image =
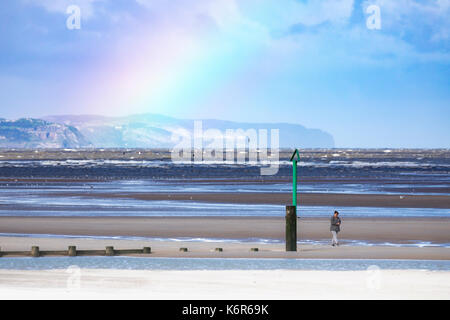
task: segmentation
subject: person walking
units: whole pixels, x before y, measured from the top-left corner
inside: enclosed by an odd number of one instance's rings
[[[338,211],[334,211],[334,213],[332,217],[331,216],[331,221],[330,230],[332,234],[332,246],[336,246],[340,245],[338,243],[337,235],[340,230],[341,220],[339,217],[339,213]]]

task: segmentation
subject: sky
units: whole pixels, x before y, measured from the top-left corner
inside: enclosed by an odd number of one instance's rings
[[[337,147],[450,148],[450,0],[122,0],[1,0],[0,8],[0,118],[42,117],[47,115],[88,114],[115,116],[144,113],[155,113],[179,118],[228,120],[246,122],[288,122],[324,130],[333,135]]]

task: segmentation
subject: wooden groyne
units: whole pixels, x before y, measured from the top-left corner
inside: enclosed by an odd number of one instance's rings
[[[112,246],[106,246],[105,249],[99,250],[95,250],[91,249],[87,250],[79,250],[76,246],[70,245],[67,250],[40,250],[40,246],[32,246],[29,251],[2,251],[0,246],[0,259],[3,257],[36,257],[63,256],[71,257],[80,256],[131,256],[129,255],[146,257],[153,253],[152,248],[150,247],[144,247],[141,249],[116,249]],[[221,247],[216,247],[213,251],[220,254],[225,250]],[[178,251],[186,253],[190,252],[187,247],[180,247]],[[254,252],[258,252],[260,248],[250,248],[250,251]]]
[[[37,246],[32,246],[30,251],[2,251],[0,247],[0,257],[34,257],[57,256],[109,256],[132,255],[146,255],[151,254],[151,247],[144,247],[141,249],[115,249],[111,246],[107,246],[104,250],[77,250],[76,246],[69,246],[67,250],[42,250]]]

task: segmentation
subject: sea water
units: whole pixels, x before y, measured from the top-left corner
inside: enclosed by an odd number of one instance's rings
[[[132,270],[312,270],[345,271],[368,270],[369,267],[383,269],[446,271],[450,271],[450,260],[428,260],[366,259],[299,259],[223,258],[155,258],[133,257],[44,257],[42,258],[0,258],[0,269],[29,270],[67,269],[74,266],[84,269],[109,269]]]
[[[128,199],[93,199],[77,197],[60,197],[54,198],[38,196],[23,196],[13,198],[0,197],[0,216],[115,216],[130,217],[135,216],[148,217],[219,216],[246,216],[281,217],[285,215],[285,207],[281,205],[257,204],[212,203],[188,201],[151,201]],[[432,208],[397,208],[375,207],[343,207],[338,209],[343,217],[450,217],[450,209]],[[324,206],[300,206],[297,213],[298,217],[328,217],[332,215],[336,207]]]
[[[292,189],[291,180],[292,163],[280,158],[278,175],[263,178],[273,181],[265,182],[259,174],[261,165],[241,164],[197,164],[193,163],[179,164],[167,160],[105,159],[89,159],[90,151],[85,150],[86,159],[70,159],[71,153],[62,151],[59,159],[32,160],[28,159],[0,160],[0,178],[9,178],[0,182],[0,215],[21,216],[284,216],[284,207],[277,205],[202,203],[190,201],[149,201],[134,199],[113,199],[107,195],[142,193],[260,193],[289,193]],[[403,196],[422,194],[448,196],[450,201],[450,150],[369,150],[360,149],[350,150],[337,149],[333,150],[305,150],[299,164],[298,193],[383,194]],[[340,207],[343,216],[382,217],[450,217],[450,209]],[[336,208],[320,206],[316,207],[301,206],[298,213],[300,217],[329,216]]]

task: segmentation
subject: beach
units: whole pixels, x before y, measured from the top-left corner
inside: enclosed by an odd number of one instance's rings
[[[0,217],[0,243],[3,251],[30,250],[31,246],[38,245],[43,250],[66,250],[69,245],[75,245],[80,249],[102,249],[106,246],[113,246],[117,248],[141,248],[145,246],[152,246],[152,256],[165,257],[189,256],[194,257],[260,257],[313,258],[351,258],[446,259],[450,259],[450,248],[441,245],[449,242],[450,218],[411,218],[407,219],[391,218],[344,218],[339,238],[345,244],[335,249],[329,245],[329,218],[308,218],[298,219],[297,232],[300,245],[297,253],[285,252],[284,246],[285,218],[271,217],[174,217],[170,218],[152,217]],[[180,247],[188,247],[190,252],[184,253],[178,252]],[[223,247],[224,253],[213,252],[215,247]],[[250,252],[250,247],[260,247],[260,252]],[[346,239],[353,241],[346,245]],[[13,234],[27,236],[20,237]]]

